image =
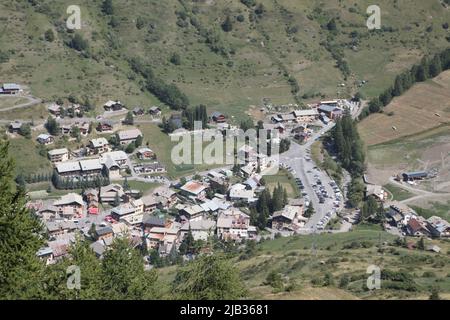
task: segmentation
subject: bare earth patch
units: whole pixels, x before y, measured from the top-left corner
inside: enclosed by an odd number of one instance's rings
[[[367,145],[373,145],[385,142],[418,133],[450,122],[450,71],[445,71],[435,78],[426,82],[417,84],[411,89],[400,97],[395,99],[384,109],[384,113],[374,114],[362,121],[358,126],[361,136]],[[394,113],[390,117],[388,113]]]

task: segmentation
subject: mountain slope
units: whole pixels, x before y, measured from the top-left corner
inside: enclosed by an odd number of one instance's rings
[[[127,60],[137,56],[152,68],[153,72],[167,83],[174,83],[188,96],[192,104],[205,103],[211,108],[227,107],[230,113],[240,116],[253,104],[259,105],[265,97],[276,103],[291,103],[316,96],[329,97],[352,94],[358,89],[369,97],[382,91],[398,72],[407,68],[426,54],[436,52],[447,46],[449,31],[441,26],[449,21],[449,10],[439,0],[425,1],[385,0],[379,1],[382,17],[382,31],[369,31],[365,25],[367,8],[370,1],[334,0],[330,1],[256,0],[256,5],[248,7],[238,0],[219,1],[157,0],[112,0],[114,12],[111,16],[101,12],[102,1],[78,1],[82,11],[82,29],[76,32],[88,41],[89,49],[81,53],[67,46],[74,34],[65,30],[66,9],[73,1],[29,0],[7,0],[0,3],[0,17],[2,31],[0,37],[0,52],[9,56],[9,61],[0,64],[2,72],[0,80],[29,84],[34,94],[45,99],[73,95],[80,98],[87,96],[98,104],[115,96],[129,104],[146,104],[157,103],[157,99],[143,88],[142,78],[131,70]],[[45,41],[44,35],[49,28],[56,33],[56,41]],[[354,84],[362,79],[369,80],[369,84],[359,89]],[[342,82],[348,85],[343,89],[338,87]],[[227,28],[224,24],[228,16],[230,21]],[[174,55],[178,57],[174,63],[170,61]]]

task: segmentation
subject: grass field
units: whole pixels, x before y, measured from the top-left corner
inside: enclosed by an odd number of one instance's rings
[[[445,71],[435,78],[424,83],[417,84],[401,96],[395,99],[384,109],[384,113],[375,114],[363,120],[358,126],[359,131],[361,136],[367,145],[374,145],[416,134],[446,124],[450,123],[450,71]]]
[[[414,194],[410,192],[395,185],[391,184],[388,184],[383,186],[383,188],[387,190],[392,196],[392,200],[395,200],[400,201],[408,199],[414,196]]]
[[[142,132],[144,136],[144,144],[147,144],[156,153],[158,161],[159,161],[166,166],[168,176],[174,178],[188,175],[218,167],[223,167],[224,163],[218,164],[209,164],[205,163],[199,164],[175,164],[171,158],[172,149],[179,142],[175,141],[171,141],[171,137],[161,131],[158,125],[154,124],[147,124],[143,125],[136,125]],[[204,143],[204,147],[210,143]]]
[[[288,197],[295,198],[299,196],[299,190],[292,175],[286,171],[284,170],[280,170],[277,175],[271,175],[263,176],[264,179],[266,183],[267,188],[272,192],[274,188],[278,185],[278,182],[284,188],[285,188],[288,194]]]
[[[5,111],[0,111],[0,120],[20,120],[27,121],[40,120],[42,121],[48,118],[48,112],[46,107],[42,104],[38,104],[33,106]]]
[[[21,137],[13,139],[10,139],[10,147],[9,152],[11,156],[14,160],[16,165],[16,174],[21,173],[25,175],[34,174],[44,173],[46,174],[52,172],[52,167],[50,162],[47,158],[40,155],[38,150],[35,145],[34,141]]]
[[[13,97],[0,97],[0,111],[5,108],[12,107],[16,105],[28,102],[28,99],[21,97],[17,97],[11,96]]]
[[[150,183],[138,181],[135,181],[129,180],[128,183],[131,189],[136,189],[141,191],[144,195],[148,193],[152,190],[159,186],[161,184],[155,183]]]

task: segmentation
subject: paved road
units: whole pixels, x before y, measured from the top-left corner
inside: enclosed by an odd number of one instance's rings
[[[316,229],[319,222],[329,212],[334,213],[333,211],[335,198],[334,197],[334,191],[330,185],[332,179],[323,171],[317,168],[313,169],[316,165],[311,159],[309,155],[311,143],[300,145],[294,142],[291,142],[290,150],[280,155],[280,163],[288,166],[293,169],[292,173],[295,178],[299,178],[302,182],[304,186],[303,192],[306,192],[310,201],[312,202],[315,212],[305,225],[305,231],[312,231]],[[320,180],[328,195],[324,203],[321,204],[314,188],[313,185],[316,185],[316,180]],[[341,208],[343,205],[343,201],[341,197]]]
[[[290,149],[286,152],[280,155],[280,163],[288,166],[293,169],[293,174],[295,178],[299,178],[302,182],[304,186],[303,192],[306,192],[315,209],[315,213],[308,221],[303,229],[299,233],[307,233],[316,232],[319,221],[325,217],[327,213],[332,213],[330,218],[335,217],[336,212],[340,211],[344,206],[345,197],[342,196],[338,207],[333,206],[336,200],[334,191],[330,184],[332,180],[327,173],[317,168],[315,170],[316,165],[312,160],[310,155],[311,151],[311,145],[327,132],[331,130],[336,124],[332,122],[313,134],[305,144],[300,145],[293,141],[291,141]],[[320,180],[328,195],[324,203],[321,204],[313,186],[317,184],[317,180]],[[354,118],[358,117],[361,111],[362,107],[358,107],[355,103],[351,116]],[[342,232],[340,229],[336,232]]]

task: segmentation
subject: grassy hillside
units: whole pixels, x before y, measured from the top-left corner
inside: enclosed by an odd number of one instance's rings
[[[380,230],[373,226],[359,226],[353,232],[338,234],[326,234],[310,236],[297,236],[266,241],[257,247],[256,251],[249,255],[238,254],[235,263],[249,290],[249,298],[260,299],[374,299],[416,298],[427,300],[431,286],[439,286],[442,297],[448,297],[450,292],[450,280],[448,272],[449,259],[448,254],[449,246],[448,242],[435,242],[443,249],[441,254],[435,254],[423,251],[406,249],[395,243],[395,237]],[[367,269],[370,265],[378,265],[382,271],[391,271],[399,274],[406,273],[412,279],[394,280],[389,276],[381,280],[381,290],[370,291],[366,289]],[[168,268],[158,269],[162,287],[169,288],[169,284],[174,278],[176,270],[173,266]],[[280,275],[282,287],[267,284],[267,276],[274,272]],[[433,242],[426,240],[427,245]]]
[[[448,46],[448,31],[441,26],[448,21],[448,11],[439,0],[425,1],[378,1],[382,15],[382,30],[370,32],[365,25],[367,8],[371,1],[337,0],[327,1],[257,0],[255,6],[247,7],[240,1],[136,0],[114,1],[114,15],[108,16],[101,13],[101,0],[78,0],[82,13],[82,29],[78,31],[88,42],[90,48],[81,53],[66,45],[73,36],[65,29],[66,9],[73,2],[68,0],[4,0],[0,5],[0,18],[2,25],[0,43],[2,58],[0,81],[12,81],[28,84],[35,95],[47,99],[72,95],[82,99],[86,96],[98,104],[115,97],[130,105],[140,104],[147,105],[159,102],[153,95],[142,89],[142,79],[132,71],[126,61],[131,57],[139,57],[150,65],[155,74],[167,83],[174,83],[188,96],[192,104],[205,103],[210,109],[221,108],[236,116],[243,116],[250,105],[259,105],[264,97],[275,103],[290,103],[301,97],[324,96],[348,95],[356,90],[355,82],[364,79],[370,82],[359,90],[370,96],[380,93],[399,71],[404,70],[423,56]],[[45,41],[44,33],[51,28],[57,37],[53,42]],[[231,27],[224,31],[221,24],[230,16]],[[349,68],[337,67],[337,60],[346,61]],[[337,31],[326,27],[334,18]],[[347,83],[347,88],[338,88],[339,83]],[[296,82],[301,90],[296,93]]]
[[[444,71],[438,76],[425,82],[416,84],[409,90],[399,97],[394,99],[388,106],[384,108],[383,113],[374,114],[360,122],[359,126],[359,131],[363,140],[368,146],[378,144],[423,132],[439,126],[445,125],[450,123],[450,71]]]

